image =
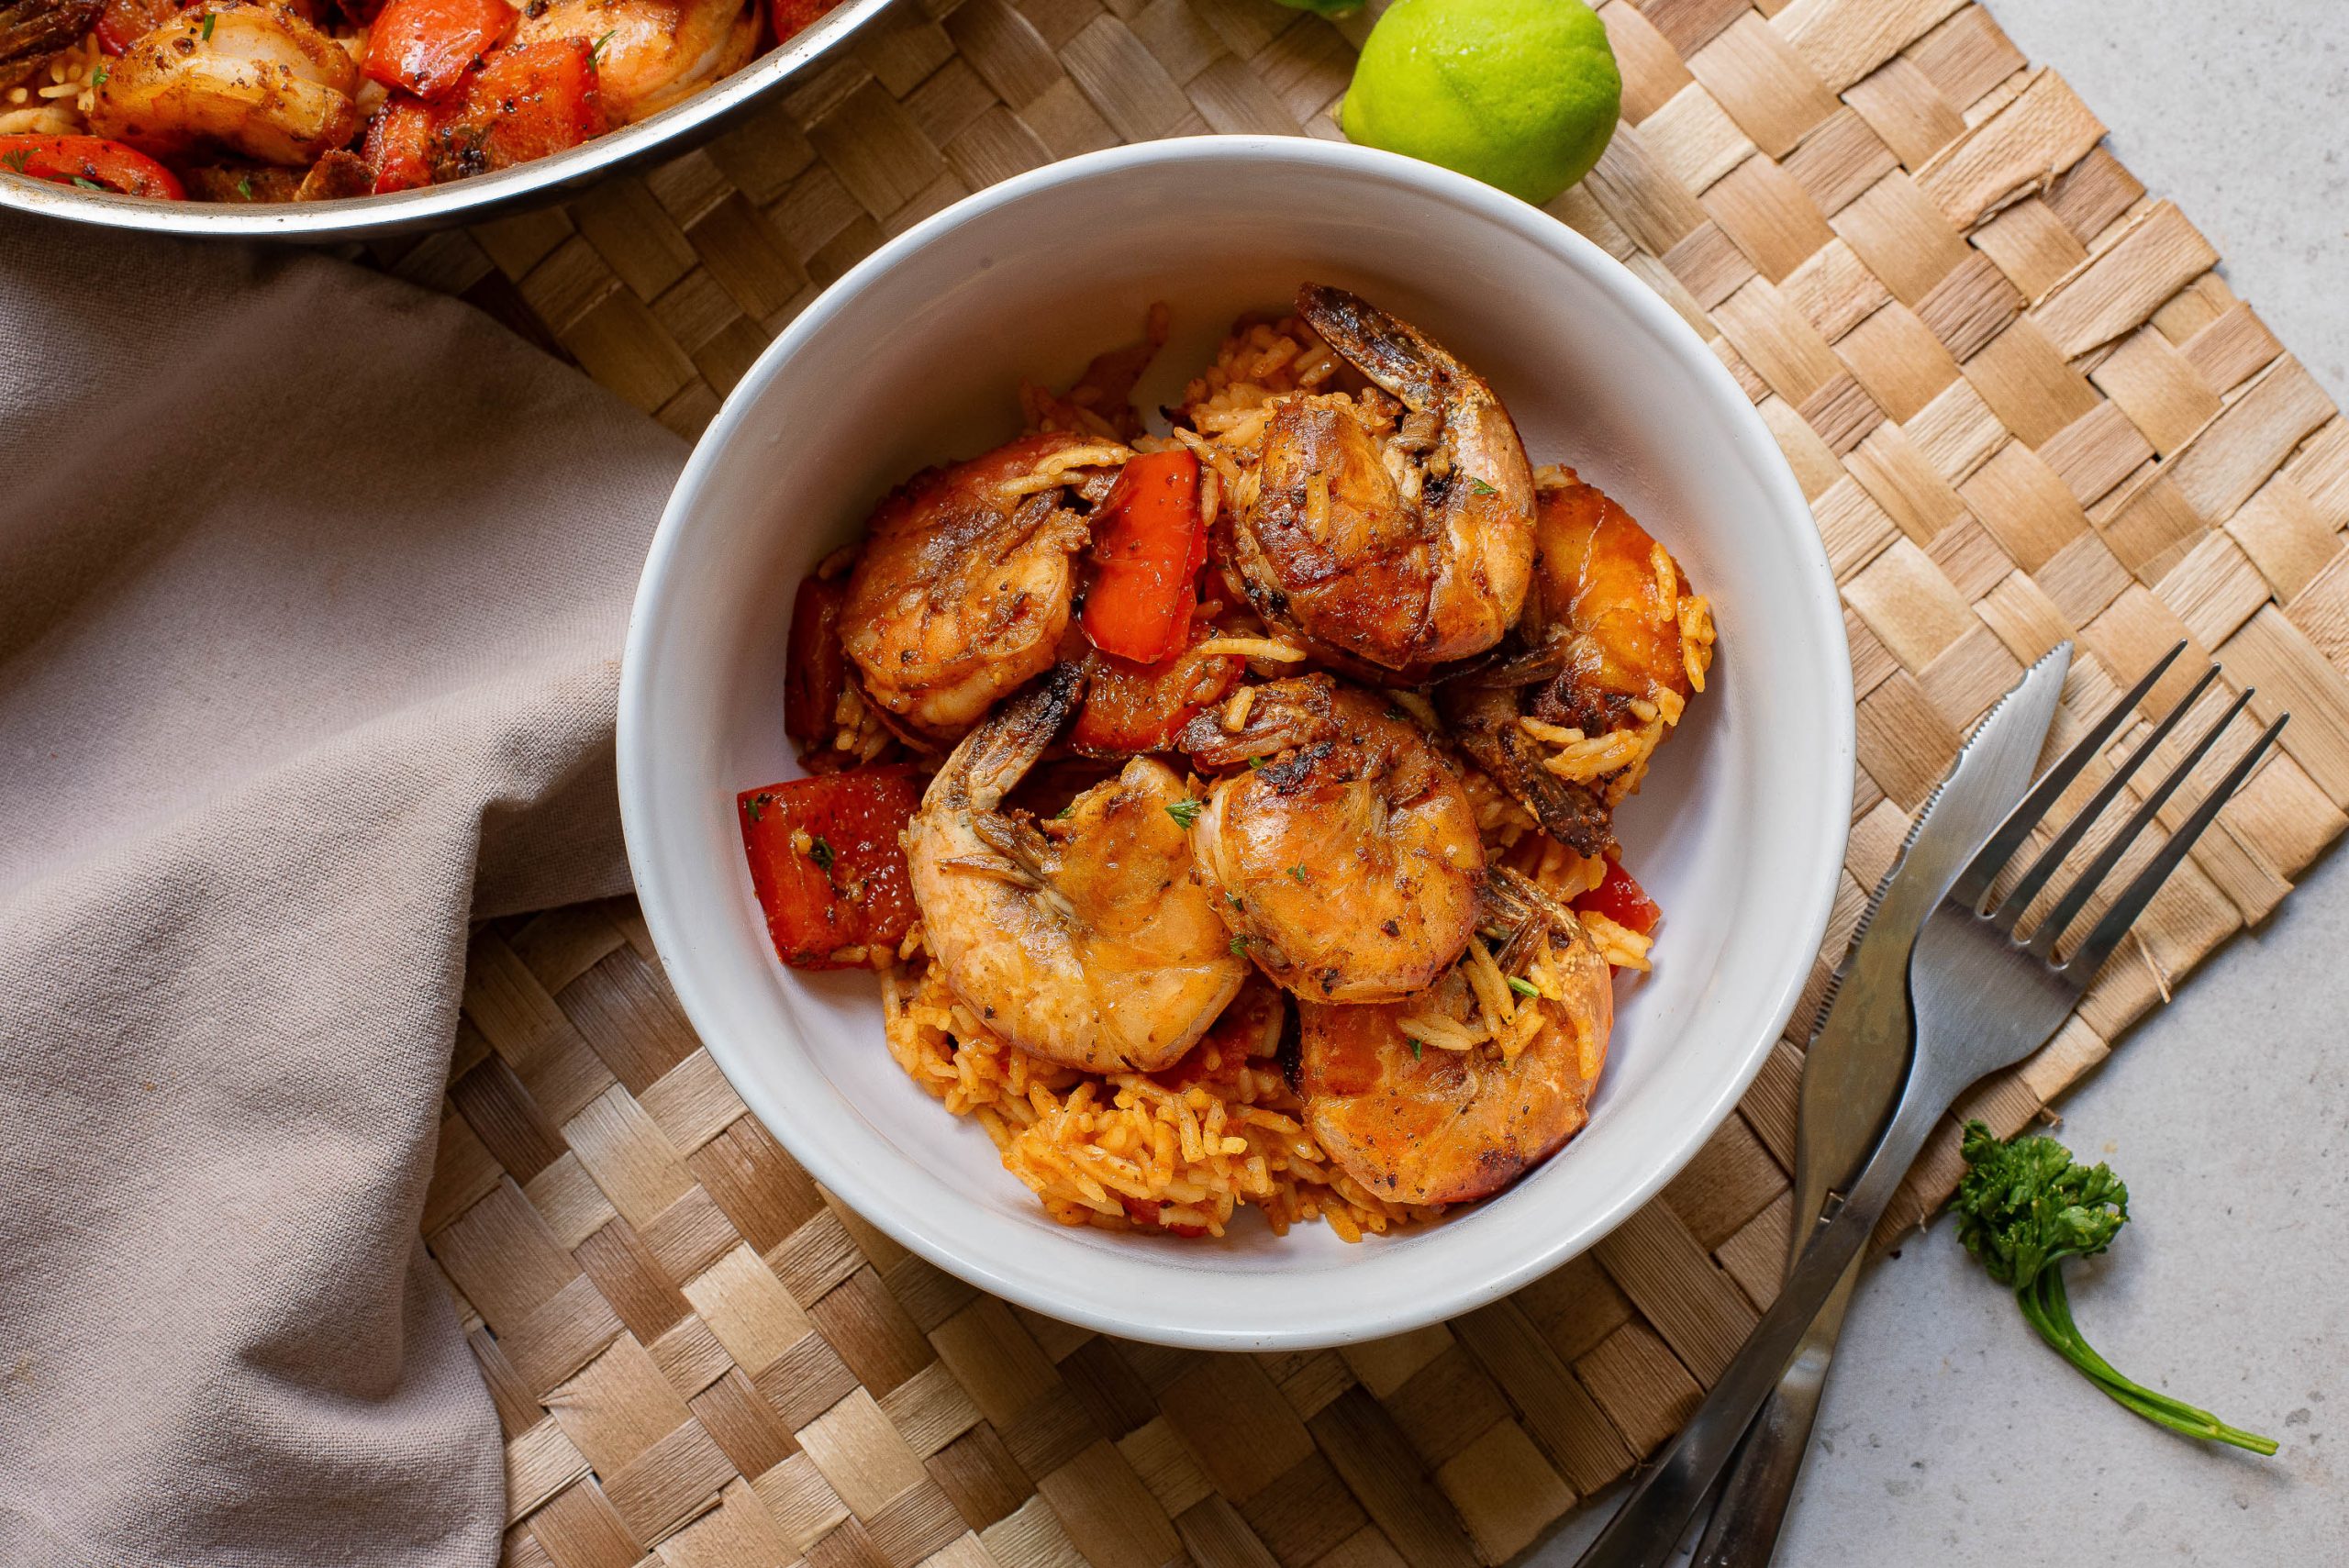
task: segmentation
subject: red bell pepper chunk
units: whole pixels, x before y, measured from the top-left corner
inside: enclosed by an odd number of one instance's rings
[[[117,58],[127,52],[130,45],[148,32],[172,20],[196,0],[107,0],[92,28],[103,52]]]
[[[900,836],[921,799],[922,782],[909,766],[892,765],[798,779],[740,793],[737,809],[752,882],[778,955],[786,965],[807,969],[863,967],[869,948],[900,941],[917,917]]]
[[[1080,622],[1086,634],[1103,651],[1145,664],[1154,664],[1183,646],[1195,604],[1197,570],[1205,554],[1205,524],[1198,512],[1198,462],[1189,451],[1180,449],[1139,456],[1127,463],[1094,519],[1092,556],[1096,568]]]
[[[180,179],[157,161],[121,143],[93,136],[20,133],[0,136],[0,169],[56,183],[91,185],[111,192],[160,199],[183,200],[185,193]]]
[[[1212,635],[1212,628],[1202,627],[1188,649],[1153,664],[1140,664],[1095,649],[1085,656],[1089,679],[1084,704],[1070,732],[1070,747],[1082,756],[1113,759],[1171,748],[1176,732],[1204,706],[1227,696],[1244,671],[1244,661],[1233,656],[1197,654],[1197,648]]]
[[[1606,873],[1599,885],[1576,897],[1572,903],[1577,910],[1590,910],[1603,915],[1640,935],[1652,934],[1661,917],[1661,910],[1620,862],[1610,858],[1606,861]]]
[[[559,39],[497,49],[468,82],[459,127],[442,134],[444,150],[454,150],[457,141],[467,144],[459,157],[469,173],[475,167],[495,170],[540,159],[592,139],[607,128],[592,45],[583,39]]]
[[[834,731],[837,705],[845,686],[846,671],[839,624],[847,592],[847,575],[845,572],[827,580],[811,575],[802,581],[796,595],[786,654],[785,690],[785,727],[788,735],[802,747],[812,749],[825,744]]]
[[[369,30],[363,74],[389,87],[403,89],[427,100],[440,99],[462,83],[467,72],[498,45],[516,24],[518,13],[504,0],[389,0]]]
[[[439,117],[434,107],[406,94],[395,92],[369,120],[360,154],[373,173],[373,194],[385,194],[427,186],[433,183],[432,155]]]

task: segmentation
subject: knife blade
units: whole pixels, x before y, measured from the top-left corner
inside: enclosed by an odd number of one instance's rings
[[[1882,876],[1831,984],[1805,1055],[1798,1128],[1789,1261],[1809,1238],[1830,1192],[1842,1186],[1874,1146],[1905,1077],[1913,1029],[1906,981],[1908,960],[1921,924],[1966,863],[2029,790],[2070,662],[2071,645],[2065,641],[2046,654],[1988,711],[1919,812],[1891,868]],[[1774,1553],[1860,1262],[1857,1259],[1817,1319],[1741,1448],[1696,1552],[1693,1568],[1765,1568]]]

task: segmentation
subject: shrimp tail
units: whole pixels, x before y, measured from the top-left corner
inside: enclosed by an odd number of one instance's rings
[[[1433,407],[1446,395],[1458,363],[1452,356],[1407,323],[1346,290],[1308,283],[1300,286],[1295,301],[1298,315],[1334,350],[1382,388],[1399,398],[1415,412]]]
[[[1549,681],[1567,670],[1572,639],[1561,637],[1546,639],[1531,649],[1509,651],[1506,643],[1488,653],[1444,669],[1438,676],[1439,684],[1455,683],[1467,689],[1517,688]]]
[[[1260,685],[1242,725],[1236,732],[1224,728],[1219,712],[1211,708],[1194,717],[1175,736],[1175,746],[1205,768],[1229,769],[1252,761],[1262,762],[1285,751],[1325,741],[1338,729],[1334,715],[1335,684],[1327,674],[1318,673]]]
[[[1538,943],[1544,939],[1567,951],[1596,951],[1591,939],[1574,910],[1523,873],[1504,865],[1490,866],[1478,891],[1478,929],[1481,934],[1504,942],[1496,961],[1507,973],[1521,973]]]
[[[1584,855],[1609,855],[1618,852],[1610,809],[1587,785],[1554,775],[1530,754],[1517,723],[1517,697],[1515,692],[1466,678],[1446,686],[1440,693],[1444,716],[1453,723],[1456,741],[1473,761],[1531,811],[1545,833]]]
[[[1086,684],[1083,664],[1074,662],[1063,662],[1006,704],[960,742],[941,768],[932,786],[935,796],[945,806],[991,812],[1014,789],[1056,740],[1082,701]]]
[[[1500,743],[1508,759],[1500,774],[1504,784],[1519,795],[1550,837],[1584,855],[1615,855],[1618,846],[1609,808],[1587,785],[1555,776],[1526,756],[1516,737],[1504,733]]]
[[[1485,935],[1506,938],[1529,926],[1564,931],[1577,922],[1573,911],[1528,876],[1506,865],[1489,866],[1478,893],[1478,928]]]

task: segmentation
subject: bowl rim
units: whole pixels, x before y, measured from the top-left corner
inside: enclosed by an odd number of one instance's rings
[[[1724,408],[1733,440],[1755,458],[1773,511],[1811,516],[1792,470],[1747,395],[1674,307],[1620,261],[1551,214],[1453,172],[1378,150],[1307,137],[1247,135],[1171,139],[1105,149],[1041,166],[982,190],[912,226],[857,263],[787,326],[745,373],[697,441],[656,528],[631,609],[621,669],[616,745],[622,825],[638,895],[656,951],[679,951],[666,871],[644,848],[657,836],[647,802],[655,764],[639,740],[651,719],[645,668],[654,628],[646,607],[661,600],[702,488],[740,436],[762,391],[836,315],[906,258],[982,217],[1055,185],[1180,162],[1293,163],[1382,180],[1508,229],[1580,268],[1684,361]],[[825,1148],[788,1137],[792,1110],[749,1070],[738,1073],[718,1006],[690,963],[663,966],[688,1019],[737,1094],[810,1173],[869,1223],[930,1262],[981,1289],[1057,1319],[1121,1337],[1193,1349],[1237,1351],[1322,1348],[1407,1331],[1478,1308],[1551,1272],[1598,1243],[1677,1175],[1735,1108],[1783,1032],[1811,968],[1806,957],[1775,983],[1742,1062],[1680,1120],[1686,1135],[1637,1182],[1501,1265],[1464,1284],[1431,1284],[1422,1306],[1340,1322],[1253,1321],[1236,1312],[1214,1325],[1151,1317],[1149,1304],[1101,1307],[1058,1294],[1041,1278],[948,1245],[902,1200]],[[1824,940],[1847,842],[1856,751],[1854,701],[1839,590],[1815,528],[1798,542],[1811,593],[1803,602],[1838,657],[1826,673],[1830,750],[1813,809],[1826,853],[1804,889],[1783,903],[1807,956]]]
[[[439,185],[397,193],[303,203],[234,204],[148,199],[0,173],[0,209],[100,228],[197,238],[321,243],[379,238],[481,222],[579,196],[605,180],[686,152],[736,125],[827,64],[871,23],[900,0],[842,0],[816,22],[706,88],[653,115],[540,160]]]

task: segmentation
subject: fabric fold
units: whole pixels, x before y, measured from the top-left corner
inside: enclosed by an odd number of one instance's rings
[[[0,229],[0,1561],[13,1564],[489,1565],[504,1526],[501,1434],[442,1285],[416,1236],[437,1132],[471,919],[613,893],[626,886],[610,756],[619,650],[637,569],[685,448],[658,426],[467,307],[319,254],[221,249],[7,220]]]

